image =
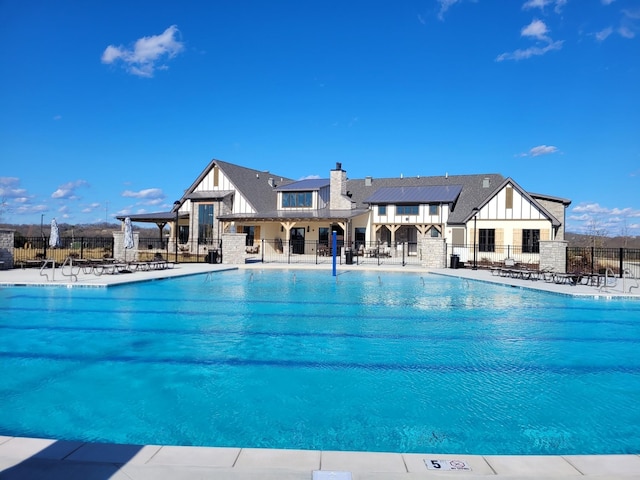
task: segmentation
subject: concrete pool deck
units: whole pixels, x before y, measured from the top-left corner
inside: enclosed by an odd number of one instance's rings
[[[236,480],[258,479],[267,480],[293,480],[312,479],[315,471],[317,480],[333,479],[372,480],[404,480],[454,477],[460,479],[498,478],[511,480],[529,478],[562,479],[584,476],[595,479],[640,478],[640,455],[499,456],[320,451],[193,447],[116,445],[4,436],[0,436],[0,480],[26,479],[81,480],[151,480],[213,478]],[[57,274],[52,282],[41,276],[38,269],[0,270],[0,286],[99,287],[234,269],[238,266],[202,264],[180,264],[171,269],[110,275],[79,274],[77,283]],[[496,276],[485,270],[443,269],[431,273],[502,284],[510,287],[543,290],[551,293],[604,298],[623,297],[640,298],[638,294],[624,294],[614,288],[602,293],[595,287],[583,285],[574,286]],[[341,265],[337,271],[355,270],[396,271],[428,274],[427,270],[415,267],[397,267],[393,268]],[[438,460],[462,462],[472,470],[447,471],[427,468],[427,464]],[[250,264],[239,268],[275,269],[316,268],[331,271],[331,266],[265,264]]]

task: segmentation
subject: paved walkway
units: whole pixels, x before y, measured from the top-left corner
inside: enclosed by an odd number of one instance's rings
[[[0,436],[0,480],[107,480],[180,480],[184,479],[277,480],[405,480],[454,477],[460,479],[498,478],[504,480],[532,478],[561,479],[585,477],[601,480],[628,478],[640,479],[640,455],[546,456],[489,456],[284,450],[166,446],[142,446],[87,443]],[[48,279],[40,276],[38,269],[0,271],[0,286],[15,285],[34,285],[68,287],[99,287],[224,270],[235,266],[200,264],[180,264],[171,269],[134,272],[130,274],[101,275],[79,274],[77,282],[56,273]],[[456,276],[472,280],[494,282],[518,288],[532,288],[562,294],[614,297],[629,296],[640,299],[638,294],[624,294],[620,289],[610,288],[607,293],[586,285],[574,286],[496,276],[485,270],[443,269],[431,273]],[[367,267],[367,269],[384,271],[427,272],[423,269],[402,267],[384,268]],[[291,268],[291,266],[274,264],[251,264],[240,268]],[[364,266],[340,266],[340,269],[364,269]],[[454,467],[467,468],[462,470],[442,471]],[[301,264],[293,268],[311,268]]]

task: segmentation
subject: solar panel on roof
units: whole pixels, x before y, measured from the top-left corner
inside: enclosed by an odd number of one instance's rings
[[[448,203],[455,201],[462,190],[462,185],[448,185],[444,186],[427,186],[405,187],[381,187],[364,201],[366,203]]]
[[[275,190],[282,191],[311,190],[319,189],[329,185],[330,183],[329,179],[306,179],[294,182],[279,187]]]

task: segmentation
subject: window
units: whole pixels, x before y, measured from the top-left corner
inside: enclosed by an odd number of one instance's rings
[[[213,244],[214,212],[214,204],[200,204],[198,207],[198,244]]]
[[[356,227],[355,229],[355,233],[354,237],[355,241],[355,247],[357,251],[361,245],[366,246],[366,228],[360,227]]]
[[[306,192],[282,192],[282,208],[308,208],[312,207],[312,191]]]
[[[381,216],[386,216],[386,205],[378,205],[378,215]]]
[[[478,250],[481,252],[495,252],[495,229],[479,229],[478,246]]]
[[[179,225],[178,232],[178,243],[180,244],[184,244],[188,243],[189,239],[189,226],[187,225]]]
[[[255,235],[255,227],[253,226],[245,226],[243,230],[243,233],[247,234],[246,239],[246,246],[252,246],[254,245]]]
[[[439,213],[439,205],[435,204],[429,204],[429,215],[434,216],[438,215]]]
[[[419,211],[419,205],[400,205],[396,206],[396,215],[418,215]]]
[[[522,253],[539,253],[540,229],[533,230],[531,229],[529,230],[526,229],[522,231]]]
[[[428,230],[430,231],[430,236],[433,238],[438,238],[440,237],[440,233],[438,229],[434,227],[432,227]]]

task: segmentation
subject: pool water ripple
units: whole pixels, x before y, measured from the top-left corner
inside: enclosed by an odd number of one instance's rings
[[[6,374],[0,378],[0,435],[45,436],[93,441],[195,445],[383,451],[495,454],[631,453],[639,450],[640,359],[636,354],[640,336],[640,302],[584,300],[425,275],[348,273],[333,279],[326,273],[297,271],[251,272],[218,273],[213,283],[200,276],[105,289],[49,289],[13,288],[0,290],[0,305],[6,314],[0,321],[0,356]]]

